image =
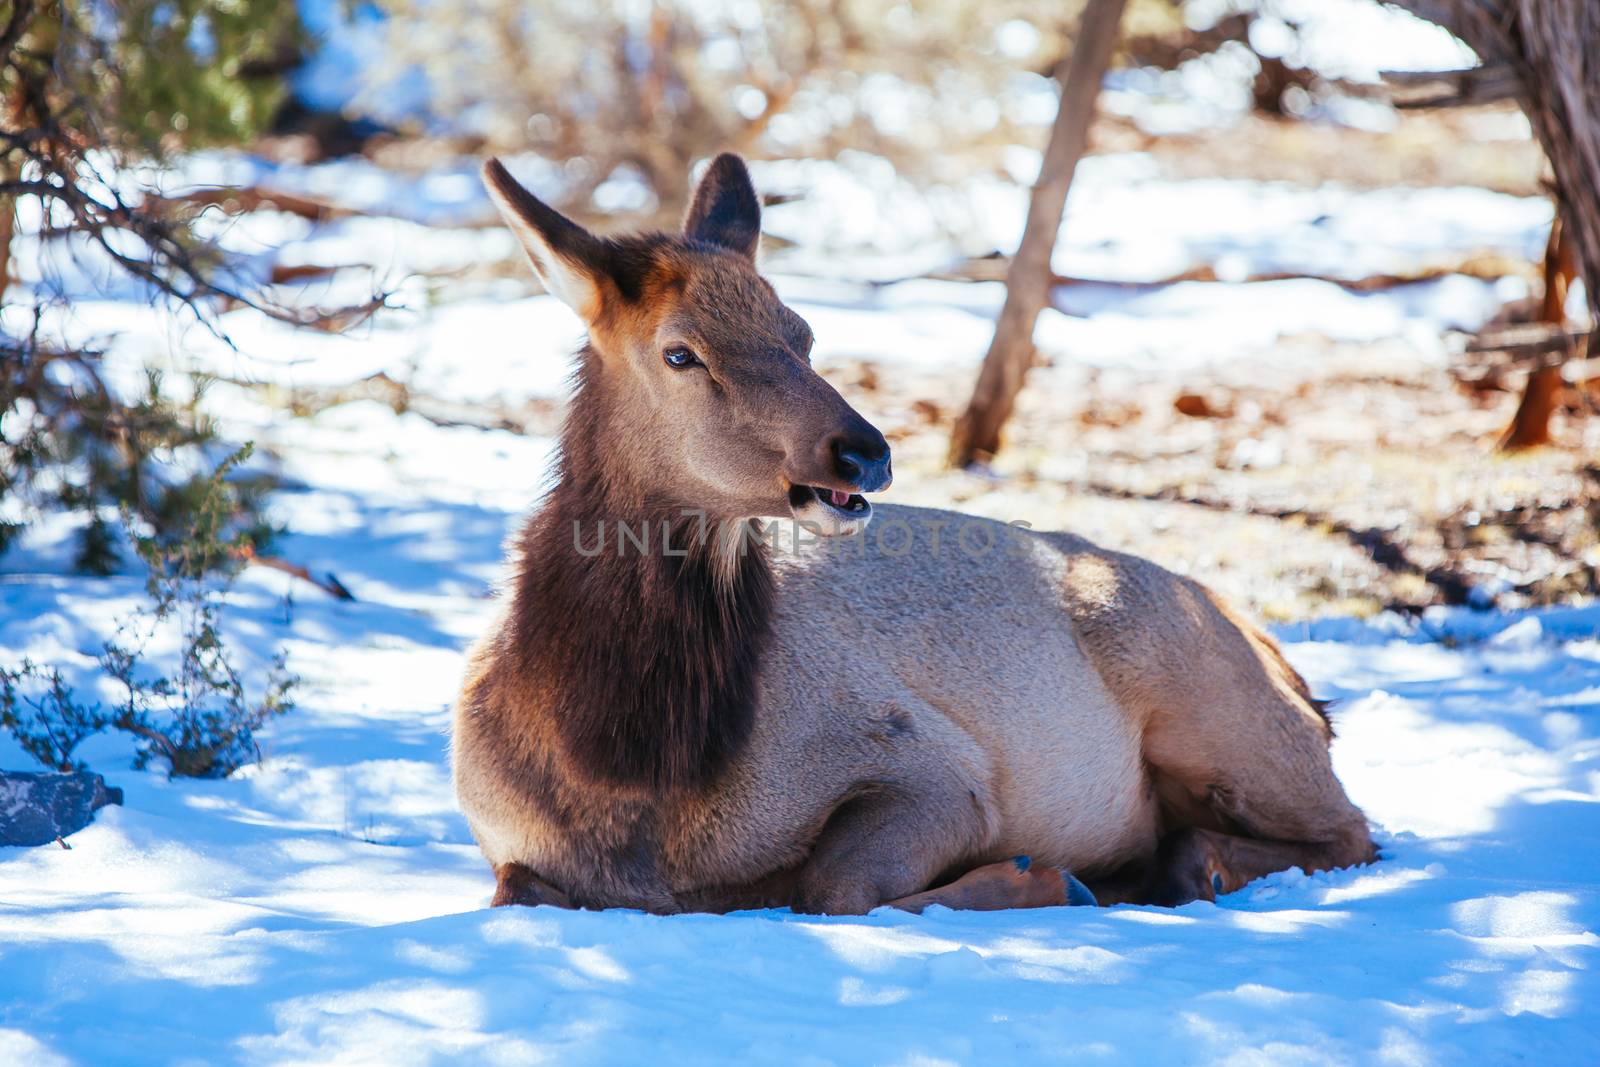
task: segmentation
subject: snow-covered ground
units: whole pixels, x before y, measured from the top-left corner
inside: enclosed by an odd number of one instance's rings
[[[266,761],[223,782],[168,781],[158,772],[131,772],[122,740],[95,739],[81,753],[127,795],[61,849],[0,850],[0,1063],[632,1063],[989,1064],[1014,1058],[1045,1062],[1594,1063],[1600,1037],[1600,607],[1500,616],[1445,611],[1416,623],[1328,621],[1281,631],[1288,654],[1320,694],[1338,698],[1336,765],[1385,847],[1382,861],[1365,870],[1273,876],[1211,905],[822,919],[765,911],[721,917],[485,910],[491,880],[453,803],[445,761],[447,705],[461,676],[463,646],[487,623],[504,538],[544,480],[551,441],[433,423],[362,400],[290,420],[247,387],[219,382],[208,397],[230,437],[258,440],[291,487],[273,495],[282,556],[338,575],[359,600],[338,604],[276,572],[248,572],[236,588],[226,626],[252,672],[280,645],[303,680],[297,709],[263,734]],[[1366,194],[1231,183],[1164,184],[1132,156],[1086,165],[1060,251],[1060,269],[1141,282],[1200,262],[1234,271],[1390,268],[1415,256],[1488,250],[1536,255],[1549,217],[1543,202],[1448,190]],[[353,338],[291,333],[244,311],[226,316],[239,352],[93,287],[93,273],[54,276],[80,299],[55,329],[80,337],[112,334],[112,362],[126,374],[145,362],[287,385],[338,385],[382,370],[438,397],[502,401],[559,395],[578,326],[551,298],[491,292],[386,316]],[[1454,277],[1359,296],[1325,280],[1072,288],[1041,325],[1040,343],[1060,358],[1153,368],[1210,359],[1261,358],[1284,333],[1411,339],[1416,359],[1437,359],[1443,327],[1477,325],[1520,285]],[[817,329],[819,358],[972,364],[1001,298],[997,286],[876,277],[910,247],[831,248],[821,228],[789,258],[778,286]],[[93,655],[142,596],[139,576],[79,578],[65,567],[68,524],[48,520],[0,562],[0,659],[54,662],[88,693],[100,686]],[[312,229],[264,216],[239,228],[238,241],[294,241],[287,255],[414,269],[419,258],[504,251],[495,231],[420,230],[421,220],[348,219]],[[453,173],[409,189],[447,204],[451,224],[470,216],[478,196]],[[0,767],[27,767],[26,756],[3,740]],[[812,201],[843,213],[848,189]]]

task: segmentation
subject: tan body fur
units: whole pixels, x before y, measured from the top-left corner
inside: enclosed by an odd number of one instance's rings
[[[943,825],[923,831],[911,875],[884,892],[915,892],[943,872],[1023,854],[1091,880],[1154,854],[1163,825],[1157,791],[1228,817],[1274,839],[1342,842],[1346,863],[1370,858],[1364,821],[1332,776],[1325,725],[1264,637],[1240,628],[1201,586],[1135,557],[1108,552],[1072,535],[1030,532],[955,513],[884,507],[875,521],[880,530],[899,519],[894,534],[814,543],[774,554],[779,586],[774,635],[762,672],[755,728],[746,750],[715,790],[679,797],[653,797],[633,810],[658,853],[660,881],[637,899],[605,902],[656,909],[789,902],[754,887],[769,875],[803,865],[833,811],[864,792],[901,792],[938,811]],[[601,882],[606,872],[574,868],[573,858],[587,855],[566,834],[634,836],[635,827],[558,827],[528,820],[526,798],[496,776],[498,730],[487,743],[465,700],[456,711],[455,772],[465,811],[491,864],[524,864],[559,887]],[[962,526],[992,526],[994,549],[979,557],[954,542]],[[475,651],[471,686],[493,674],[493,634]],[[915,531],[916,541],[902,554],[901,528]],[[896,857],[868,855],[873,865]]]

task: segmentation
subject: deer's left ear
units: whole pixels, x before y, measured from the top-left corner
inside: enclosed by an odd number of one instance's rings
[[[754,260],[760,236],[760,203],[745,164],[738,155],[723,152],[711,162],[697,186],[685,218],[683,232],[686,237],[718,245]]]
[[[525,251],[535,271],[547,290],[592,324],[599,318],[606,290],[604,282],[608,275],[606,248],[600,239],[546,204],[520,185],[497,159],[486,161],[482,173],[487,191]]]

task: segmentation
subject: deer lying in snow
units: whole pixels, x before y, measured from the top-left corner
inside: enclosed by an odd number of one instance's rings
[[[760,207],[742,160],[721,155],[698,184],[681,234],[598,238],[533,197],[495,160],[484,168],[487,186],[545,285],[588,323],[554,486],[520,534],[503,616],[475,648],[454,717],[454,772],[460,803],[498,880],[494,903],[712,911],[785,904],[806,912],[861,913],[878,906],[993,908],[1120,900],[1171,905],[1228,891],[1290,865],[1318,871],[1373,859],[1367,824],[1333,773],[1322,711],[1272,641],[1192,581],[1065,533],[1038,533],[950,512],[870,506],[863,496],[891,483],[887,441],[810,368],[811,331],[755,269]],[[829,536],[777,552],[755,519],[788,515]]]

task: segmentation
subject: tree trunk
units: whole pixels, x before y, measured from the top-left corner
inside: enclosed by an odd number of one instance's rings
[[[1550,418],[1558,406],[1564,387],[1561,366],[1540,366],[1531,371],[1521,399],[1511,422],[1501,437],[1498,448],[1503,451],[1517,451],[1550,444]]]
[[[1000,431],[1011,413],[1034,355],[1033,334],[1037,317],[1048,301],[1051,277],[1050,260],[1076,165],[1085,148],[1099,90],[1109,62],[1126,0],[1088,0],[1078,31],[1038,179],[1033,189],[1021,244],[1007,272],[1005,301],[968,407],[953,430],[949,459],[958,468],[990,457],[999,449]]]
[[[6,305],[6,296],[11,283],[11,251],[15,227],[15,201],[13,197],[0,198],[0,308]],[[6,180],[4,173],[0,171],[0,180]]]
[[[6,307],[6,298],[12,279],[12,249],[16,225],[16,196],[0,197],[0,307]],[[22,94],[19,86],[8,96],[0,99],[0,119],[8,130],[24,129]],[[11,153],[3,151],[0,155],[0,181],[9,182],[20,178],[20,173],[11,159]],[[20,37],[21,30],[15,27],[8,27],[7,31],[11,36]],[[27,18],[26,10],[19,8],[20,17]]]
[[[1498,444],[1501,450],[1509,452],[1551,444],[1550,419],[1559,403],[1564,386],[1560,361],[1552,364],[1536,366],[1530,373],[1519,406]],[[1559,214],[1553,221],[1544,261],[1544,292],[1541,304],[1540,321],[1558,326],[1566,324],[1565,306],[1571,280],[1576,276],[1577,265],[1571,241],[1566,235]]]
[[[1504,63],[1515,72],[1518,99],[1549,160],[1555,177],[1558,216],[1584,282],[1591,323],[1590,355],[1600,354],[1600,4],[1592,0],[1395,0],[1422,18],[1438,23],[1473,48],[1485,65]]]

